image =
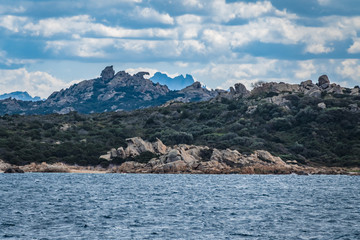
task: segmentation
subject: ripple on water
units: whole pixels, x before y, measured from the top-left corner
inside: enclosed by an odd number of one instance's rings
[[[347,176],[239,175],[154,175],[110,174],[106,175],[88,174],[18,174],[10,175],[0,174],[0,238],[19,239],[170,239],[343,239],[360,239],[360,178]]]

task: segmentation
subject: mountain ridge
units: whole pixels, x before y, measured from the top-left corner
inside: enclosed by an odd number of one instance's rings
[[[157,82],[161,84],[167,85],[169,89],[174,90],[179,90],[183,89],[188,86],[193,84],[195,81],[191,75],[190,74],[186,74],[185,78],[182,74],[172,78],[167,75],[166,73],[156,72],[153,77],[149,78],[154,82]]]
[[[68,88],[53,92],[46,100],[37,102],[22,102],[12,99],[0,101],[0,115],[9,114],[45,114],[56,113],[65,114],[72,111],[76,111],[82,113],[87,113],[131,110],[161,105],[171,100],[184,102],[208,100],[216,95],[216,91],[202,90],[197,91],[184,89],[181,91],[175,90],[171,90],[165,85],[159,83],[155,83],[148,79],[144,78],[145,75],[150,75],[146,72],[139,72],[133,75],[121,70],[115,74],[113,66],[108,66],[101,72],[100,77],[93,79],[85,80],[73,85]],[[196,82],[192,84],[196,86]]]
[[[237,83],[227,91],[219,89],[212,90],[202,87],[201,82],[194,82],[190,85],[180,90],[171,90],[165,85],[159,83],[155,83],[149,79],[143,77],[150,74],[146,72],[139,72],[133,75],[121,70],[115,74],[113,66],[108,66],[101,72],[100,77],[83,81],[73,85],[68,88],[53,92],[46,100],[34,102],[30,101],[22,101],[10,98],[4,100],[0,100],[0,115],[9,114],[51,114],[53,113],[64,114],[74,111],[81,113],[96,113],[116,111],[127,111],[144,108],[158,106],[166,106],[172,103],[177,102],[218,101],[224,98],[228,100],[239,98],[252,98],[261,97],[265,101],[279,105],[285,106],[288,101],[285,96],[294,93],[300,93],[310,97],[319,98],[329,93],[334,94],[360,95],[359,87],[349,88],[342,87],[330,81],[326,75],[319,76],[318,83],[313,83],[312,80],[307,80],[297,84],[269,82],[259,83],[250,92],[242,83]]]
[[[0,96],[0,100],[3,100],[8,98],[12,98],[23,101],[41,101],[41,98],[38,96],[32,97],[28,92],[24,91],[16,91],[14,92],[1,94]]]

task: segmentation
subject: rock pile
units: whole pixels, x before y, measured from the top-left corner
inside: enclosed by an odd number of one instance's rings
[[[291,164],[285,163],[280,157],[276,157],[264,150],[258,150],[249,155],[242,154],[236,150],[227,149],[222,150],[205,146],[199,146],[182,144],[169,147],[165,145],[158,139],[154,142],[148,142],[138,137],[126,139],[128,145],[125,149],[121,147],[117,149],[111,149],[107,154],[99,157],[109,160],[118,157],[125,159],[130,159],[140,155],[146,152],[150,152],[157,156],[151,159],[146,163],[142,163],[134,161],[127,161],[118,166],[112,167],[111,171],[121,173],[205,173],[209,174],[234,173],[281,173],[286,174],[294,172],[301,173],[314,172],[315,168],[305,167],[297,165],[296,161],[291,161]]]

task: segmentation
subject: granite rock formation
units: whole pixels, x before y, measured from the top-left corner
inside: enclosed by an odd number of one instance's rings
[[[300,173],[308,173],[316,171],[321,171],[310,167],[304,166],[299,166],[295,160],[288,163],[284,162],[280,157],[276,157],[264,150],[258,150],[249,155],[245,155],[235,150],[210,148],[206,146],[200,146],[181,144],[170,147],[165,145],[158,139],[154,142],[148,142],[138,137],[127,139],[127,146],[125,149],[121,147],[117,149],[111,149],[107,154],[99,157],[110,161],[115,158],[131,159],[146,152],[150,152],[156,156],[146,163],[142,163],[135,161],[126,161],[119,166],[116,166],[111,169],[112,172],[127,173],[205,173],[209,174],[232,173]]]

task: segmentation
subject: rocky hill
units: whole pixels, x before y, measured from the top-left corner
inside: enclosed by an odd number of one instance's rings
[[[209,101],[188,102],[170,101],[160,106],[136,110],[88,114],[73,112],[67,114],[31,115],[27,116],[7,115],[0,117],[0,160],[16,165],[46,162],[50,164],[61,162],[68,164],[103,166],[119,166],[127,162],[135,162],[133,170],[118,169],[114,171],[155,171],[155,168],[165,171],[173,163],[170,152],[179,151],[173,159],[185,161],[186,167],[182,162],[178,162],[184,171],[199,171],[198,167],[192,168],[187,164],[185,151],[196,159],[197,166],[209,164],[203,159],[210,159],[217,150],[225,155],[234,154],[235,165],[252,156],[257,161],[255,155],[261,151],[266,151],[289,165],[320,167],[360,167],[360,93],[358,87],[347,88],[331,83],[326,76],[321,76],[317,82],[305,81],[299,84],[275,83],[260,83],[252,91],[248,91],[242,84],[237,84],[228,91],[208,91],[196,83],[178,92],[183,100],[195,98],[201,96]],[[75,92],[83,84],[93,90],[81,91],[74,96],[79,96],[75,102],[84,100],[84,106],[91,97],[87,94],[93,92],[97,81],[102,83],[101,91],[108,88],[109,83],[116,80],[110,68],[103,72],[101,79],[87,81],[55,94],[46,102],[52,101],[61,108],[69,104],[60,105],[63,98],[72,101],[71,92]],[[141,137],[150,150],[138,155],[130,154],[133,144],[126,139]],[[173,92],[164,87],[148,82],[154,94],[158,94],[159,98]],[[119,83],[126,87],[126,77],[133,83],[136,77],[141,84],[143,78],[122,73]],[[154,144],[158,139],[166,145],[166,152],[162,153],[157,151]],[[26,103],[12,99],[7,101],[8,108]],[[218,166],[233,164],[223,159],[218,159]],[[203,156],[201,159],[189,152],[198,149]],[[102,99],[107,95],[100,91],[94,95]],[[255,162],[269,169],[280,169],[273,165],[270,166]],[[153,158],[160,160],[153,166],[148,165]],[[137,90],[140,94],[142,85],[133,84]],[[146,92],[138,95],[145,98]],[[117,91],[112,98],[118,97]],[[246,167],[255,167],[249,163]],[[225,171],[234,171],[233,167]],[[280,171],[286,171],[287,167]]]
[[[56,113],[65,114],[74,111],[85,113],[131,110],[161,105],[171,100],[187,102],[208,100],[216,95],[216,92],[201,88],[200,84],[196,82],[188,88],[178,91],[171,91],[167,86],[152,82],[152,81],[143,77],[149,73],[141,72],[131,75],[123,71],[115,72],[112,66],[107,66],[101,73],[99,78],[83,81],[68,88],[51,94],[45,101],[34,102],[26,101],[21,101],[11,98],[0,101],[0,115],[9,114],[45,114]]]

